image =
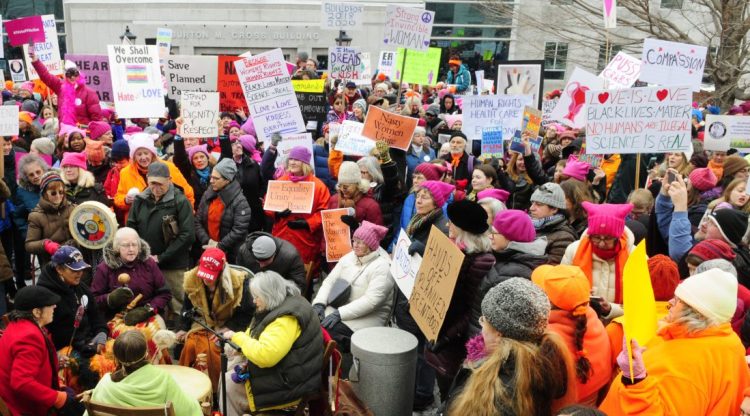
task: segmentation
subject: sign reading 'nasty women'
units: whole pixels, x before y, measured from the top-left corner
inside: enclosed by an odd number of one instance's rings
[[[693,91],[699,91],[706,63],[707,48],[703,46],[672,42],[649,38],[644,40],[642,56],[642,66],[640,80],[646,82],[669,86],[689,85]]]
[[[385,140],[391,147],[395,147],[402,150],[407,150],[418,121],[416,118],[398,115],[393,113],[387,112],[376,106],[371,106],[366,117],[361,135],[375,141]]]
[[[591,154],[684,152],[692,149],[691,136],[691,126],[692,92],[690,86],[671,87],[637,88],[614,90],[592,90],[587,92],[586,122],[586,152]]]
[[[428,49],[434,20],[434,12],[422,9],[412,8],[406,8],[392,5],[388,5],[386,11],[386,20],[383,43],[391,47],[400,46],[409,49],[423,51]]]

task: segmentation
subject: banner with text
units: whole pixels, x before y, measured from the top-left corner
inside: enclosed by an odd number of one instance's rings
[[[691,87],[693,91],[699,92],[706,63],[707,53],[707,47],[667,41],[656,39],[646,38],[643,45],[641,73],[639,79],[642,81],[667,86],[678,86],[687,85]]]
[[[750,116],[720,115],[707,114],[706,117],[704,143],[704,150],[726,151],[733,147],[743,153],[750,152]]]
[[[342,152],[346,155],[363,156],[368,156],[370,152],[375,146],[375,142],[362,136],[364,125],[365,124],[349,120],[345,120],[341,125],[339,130],[338,137],[335,149]]]
[[[641,68],[641,61],[623,52],[619,52],[609,63],[599,75],[603,79],[607,82],[607,89],[613,89],[629,88],[639,79]]]
[[[392,51],[381,51],[379,56],[378,65],[378,73],[382,73],[389,78],[393,76],[394,72],[396,57],[396,52]]]
[[[418,122],[416,118],[394,114],[386,111],[376,106],[370,106],[365,121],[362,135],[374,141],[385,140],[391,146],[406,151],[411,141],[413,134]]]
[[[180,97],[181,109],[181,116],[185,119],[179,134],[184,137],[216,137],[220,134],[217,123],[219,114],[219,92],[188,91],[183,91]]]
[[[403,67],[404,71],[402,82],[424,85],[435,85],[438,81],[438,74],[442,49],[430,47],[427,51],[411,51],[404,53],[404,48],[399,48],[396,57],[396,64],[395,68],[396,74],[395,80],[401,79],[400,69]],[[404,67],[403,61],[405,55],[407,60]]]
[[[226,56],[220,55],[218,58],[218,76],[217,89],[220,94],[220,111],[233,113],[238,109],[242,109],[246,114],[250,114],[244,95],[242,87],[237,77],[234,62],[243,58],[236,56]]]
[[[511,139],[522,122],[524,107],[534,105],[532,95],[489,95],[477,96],[472,95],[463,97],[463,125],[462,130],[469,140],[482,140],[482,128],[502,126],[502,136],[507,140]]]
[[[34,42],[35,43],[40,43],[45,41],[45,33],[42,16],[36,15],[11,20],[4,23],[6,33],[8,37],[8,42],[10,45],[15,47]]]
[[[360,4],[330,2],[324,1],[321,6],[321,28],[326,29],[340,29],[353,28],[351,29],[361,28],[364,20],[364,5]]]
[[[177,100],[182,91],[216,92],[218,85],[218,75],[219,69],[217,56],[210,56],[171,55],[164,60],[164,67],[168,88],[167,95],[171,98]]]
[[[113,102],[114,98],[112,92],[111,76],[109,66],[109,59],[107,55],[66,54],[64,59],[74,62],[81,72],[85,73],[86,85],[97,93],[100,101],[109,102]]]
[[[435,12],[416,8],[408,8],[392,5],[388,5],[386,9],[386,20],[383,43],[394,48],[398,46],[410,49],[422,51],[427,50],[430,44],[430,40]]]
[[[0,107],[0,136],[17,136],[19,132],[19,108],[15,105],[4,105]]]
[[[45,36],[45,41],[34,44],[34,48],[37,58],[42,62],[51,74],[56,75],[63,75],[64,69],[60,54],[57,29],[54,15],[43,15],[42,20]],[[31,64],[31,61],[28,55],[28,44],[23,44],[25,62],[29,73],[29,80],[35,80],[39,78],[37,73]]]
[[[315,182],[305,182],[275,181],[273,180],[268,182],[268,188],[264,206],[264,210],[277,212],[281,212],[288,209],[294,213],[311,213],[314,195]]]
[[[321,217],[325,244],[326,262],[337,262],[345,255],[352,251],[351,237],[350,227],[341,221],[341,215],[348,215],[348,208],[340,208],[342,209],[321,210]]]
[[[156,118],[163,117],[165,105],[162,78],[159,62],[157,47],[144,45],[107,45],[114,100],[118,116],[122,118]]]
[[[502,132],[502,127],[486,127],[482,129],[481,152],[482,157],[494,157],[499,159],[503,157],[504,152]]]
[[[570,127],[575,128],[583,128],[586,123],[586,93],[590,90],[600,90],[604,88],[604,81],[603,79],[580,68],[576,67],[564,89],[561,97],[551,114],[550,118]]]
[[[398,287],[407,299],[410,299],[414,286],[416,277],[422,262],[422,257],[418,254],[409,255],[408,250],[411,244],[411,242],[404,229],[401,229],[396,242],[393,248],[393,258],[391,262],[390,273]]]
[[[361,51],[359,48],[338,46],[329,48],[329,60],[328,64],[329,70],[329,78],[333,79],[352,80],[360,79],[360,71],[362,62],[361,57]]]

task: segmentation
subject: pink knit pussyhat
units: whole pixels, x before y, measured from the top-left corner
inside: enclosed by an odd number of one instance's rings
[[[629,203],[625,204],[596,204],[585,201],[581,204],[588,214],[588,235],[599,235],[620,238],[624,232],[625,224],[625,219],[633,208],[633,204]]]

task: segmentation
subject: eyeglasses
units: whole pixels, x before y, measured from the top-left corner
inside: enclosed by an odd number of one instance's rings
[[[616,241],[617,239],[613,237],[600,235],[590,235],[589,238],[593,243],[598,244],[602,244]]]
[[[119,247],[124,248],[136,248],[139,246],[138,243],[133,242],[135,243],[128,243],[120,244]]]
[[[681,302],[679,298],[675,297],[668,301],[668,302],[666,306],[668,310],[669,310],[677,306],[677,304]]]
[[[60,191],[54,190],[49,190],[47,191],[48,195],[52,196],[56,196],[60,195],[61,196],[65,195],[65,192],[61,190]]]

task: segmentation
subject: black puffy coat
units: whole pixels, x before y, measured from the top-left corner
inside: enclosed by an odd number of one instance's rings
[[[509,209],[514,209],[526,211],[530,207],[531,203],[530,199],[536,186],[540,186],[549,181],[534,153],[528,156],[524,156],[524,162],[527,174],[531,180],[531,184],[526,180],[524,176],[519,176],[518,180],[514,181],[506,174],[502,174],[498,176],[499,181],[502,188],[510,192],[510,197],[506,204]]]
[[[218,247],[226,253],[228,259],[235,259],[238,248],[247,235],[251,217],[250,207],[243,194],[239,184],[236,180],[233,180],[217,193],[209,187],[204,194],[195,216],[195,229],[196,239],[202,245],[208,244],[210,239],[208,232],[208,215],[209,207],[216,198],[221,198],[224,208],[220,222],[220,227]]]
[[[241,161],[236,163],[238,171],[235,179],[239,184],[251,210],[251,216],[249,228],[249,232],[260,231],[264,229],[266,219],[261,198],[265,195],[267,187],[267,181],[262,177],[260,165],[246,154],[243,154]],[[232,151],[230,141],[224,136],[220,137],[221,157],[232,159]]]
[[[236,259],[236,264],[246,268],[255,273],[269,270],[277,273],[286,279],[294,282],[304,294],[307,285],[306,278],[306,273],[302,259],[296,248],[290,243],[285,240],[275,237],[269,233],[263,232],[253,232],[246,238],[244,243],[240,247]],[[266,236],[274,240],[276,247],[275,255],[273,262],[265,268],[261,268],[252,250],[253,243],[261,236]]]
[[[381,241],[381,246],[386,249],[394,237],[394,233],[398,228],[398,223],[400,219],[404,196],[404,185],[399,176],[399,167],[394,161],[380,165],[384,179],[384,184],[378,184],[371,192],[371,196],[380,204],[382,218],[384,226],[388,228],[387,234]]]

